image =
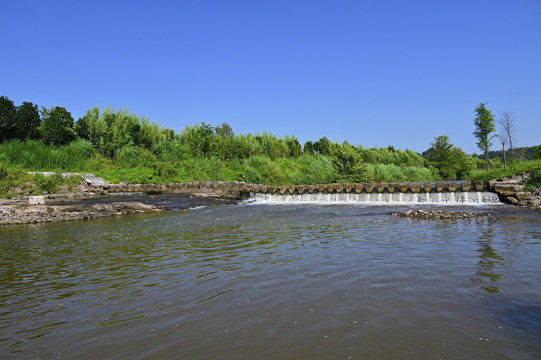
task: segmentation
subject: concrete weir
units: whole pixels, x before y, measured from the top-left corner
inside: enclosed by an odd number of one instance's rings
[[[333,184],[303,185],[290,185],[278,186],[255,184],[240,182],[205,181],[187,183],[147,184],[133,184],[125,183],[107,185],[106,193],[133,193],[160,194],[164,193],[173,194],[184,194],[207,197],[216,197],[234,199],[245,199],[262,195],[277,196],[296,195],[351,194],[349,195],[370,194],[362,199],[381,199],[384,194],[394,194],[386,197],[393,199],[412,198],[406,194],[413,194],[420,199],[419,202],[430,202],[429,194],[454,194],[450,196],[443,196],[447,199],[461,198],[468,197],[467,193],[484,192],[486,188],[484,183],[480,181],[473,182],[468,181],[454,182],[455,181],[384,183],[363,183],[347,184],[343,183]],[[347,196],[347,199],[360,199],[360,197]],[[473,193],[469,197],[474,198]],[[334,199],[339,199],[335,195]]]

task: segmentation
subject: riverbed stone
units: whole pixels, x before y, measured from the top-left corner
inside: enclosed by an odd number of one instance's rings
[[[393,212],[390,214],[396,216],[413,218],[424,219],[457,219],[462,218],[464,219],[477,217],[479,216],[483,216],[483,213],[462,211],[460,212],[453,211],[435,210],[411,210],[400,212]]]

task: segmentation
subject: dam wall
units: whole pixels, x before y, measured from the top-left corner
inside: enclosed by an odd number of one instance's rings
[[[422,182],[378,183],[358,183],[352,184],[348,183],[308,185],[291,185],[279,186],[255,184],[240,182],[208,181],[197,181],[199,182],[181,183],[151,184],[135,184],[125,183],[108,185],[104,187],[105,192],[110,194],[123,193],[168,194],[182,194],[209,197],[217,197],[235,199],[245,199],[255,194],[286,195],[321,194],[380,194],[387,193],[391,194],[398,193],[408,194],[441,193],[476,192],[487,191],[484,182],[480,181],[471,182],[467,181],[456,182],[452,181]]]

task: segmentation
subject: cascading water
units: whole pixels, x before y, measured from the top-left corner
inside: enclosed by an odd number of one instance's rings
[[[292,195],[268,194],[255,193],[251,195],[251,198],[260,201],[275,203],[353,203],[376,204],[397,204],[418,203],[431,204],[429,203],[446,204],[495,204],[500,203],[498,196],[494,193],[488,192],[446,192],[424,193],[403,193],[399,192],[397,193],[327,193],[315,193],[311,194],[307,193],[301,195],[297,194]]]

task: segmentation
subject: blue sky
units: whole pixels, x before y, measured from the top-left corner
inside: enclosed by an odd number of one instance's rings
[[[475,107],[484,101],[499,121],[504,110],[509,109],[515,116],[517,146],[541,145],[541,0],[438,1],[318,1],[234,1],[30,1],[0,0],[2,44],[0,93],[18,104],[27,100],[44,107],[63,106],[77,119],[93,106],[124,108],[178,132],[186,125],[203,122],[218,125],[227,121],[236,133],[270,132],[279,136],[296,135],[302,143],[325,136],[334,141],[369,147],[391,145],[420,152],[427,149],[436,136],[447,135],[452,143],[468,153],[479,152],[473,135]]]

